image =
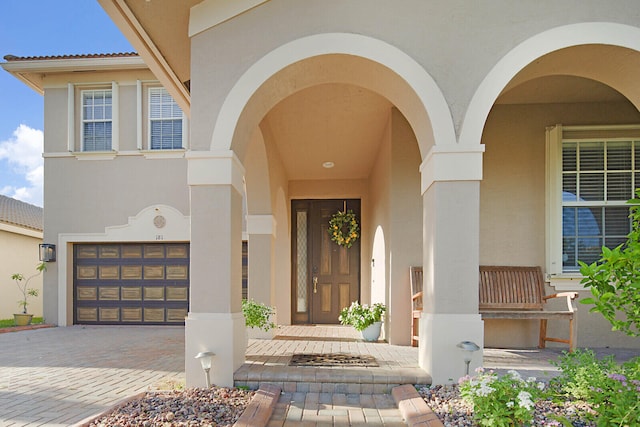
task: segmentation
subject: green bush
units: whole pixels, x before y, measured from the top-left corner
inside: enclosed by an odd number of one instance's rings
[[[640,206],[640,189],[636,189],[637,198],[632,199],[627,202],[634,205],[631,209],[630,217],[632,221],[630,232],[625,243],[613,249],[602,247],[602,254],[600,260],[589,265],[579,261],[581,274],[585,277],[581,283],[590,289],[593,297],[583,299],[579,302],[593,305],[589,312],[599,312],[606,320],[610,322],[614,331],[618,330],[630,336],[640,336]]]
[[[523,379],[518,372],[512,370],[502,377],[493,372],[478,368],[476,376],[464,376],[459,381],[459,386],[461,397],[473,405],[474,411],[474,418],[478,425],[490,427],[509,427],[517,425],[528,425],[532,422],[534,409],[536,400],[542,397],[545,386],[543,382],[537,382],[535,378]]]
[[[584,401],[590,406],[595,414],[585,413],[586,417],[594,419],[599,427],[612,426],[640,426],[640,356],[620,365],[616,364],[613,357],[606,357],[599,360],[591,350],[578,350],[573,353],[564,353],[555,364],[561,369],[561,374],[551,381],[551,387],[557,392],[560,399],[572,399]]]
[[[381,303],[377,303],[370,306],[366,304],[361,305],[358,301],[354,301],[350,306],[342,309],[339,316],[339,320],[342,325],[351,325],[358,331],[362,331],[374,323],[382,321],[382,317],[387,307]]]
[[[271,320],[271,316],[275,314],[275,309],[262,303],[257,302],[253,300],[242,300],[242,310],[245,320],[246,327],[257,328],[267,331],[276,328],[276,324]]]

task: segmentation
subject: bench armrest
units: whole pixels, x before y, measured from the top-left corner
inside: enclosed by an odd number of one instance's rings
[[[568,311],[572,312],[576,312],[577,308],[575,304],[575,300],[579,294],[576,292],[561,292],[542,297],[545,302],[550,299],[555,298],[566,298],[567,305]]]

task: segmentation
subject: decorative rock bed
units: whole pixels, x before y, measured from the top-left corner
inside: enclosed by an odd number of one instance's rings
[[[181,390],[150,392],[145,393],[139,397],[130,400],[89,422],[83,425],[89,427],[146,427],[151,426],[174,427],[184,426],[195,427],[220,426],[231,426],[238,420],[256,392],[233,388],[213,387],[209,389],[196,388]]]

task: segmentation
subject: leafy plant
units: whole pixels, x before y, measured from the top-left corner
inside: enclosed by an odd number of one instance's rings
[[[34,274],[26,278],[22,273],[15,273],[11,275],[11,279],[14,280],[18,288],[23,295],[23,299],[19,300],[18,305],[23,309],[23,314],[27,314],[28,296],[37,297],[39,293],[38,289],[32,288],[28,288],[29,282],[34,278],[38,276],[44,271],[46,270],[46,263],[42,262],[36,266],[37,273]]]
[[[277,327],[275,323],[271,320],[271,316],[275,314],[275,309],[262,303],[257,302],[253,300],[242,300],[242,310],[245,320],[246,327],[257,328],[267,331]]]
[[[560,374],[550,380],[550,387],[558,393],[564,395],[570,396],[576,399],[583,400],[588,400],[593,392],[593,384],[597,383],[605,377],[607,372],[614,369],[616,365],[613,356],[607,356],[599,360],[592,350],[584,349],[577,349],[571,353],[564,351],[562,356],[556,361],[551,361],[551,363],[559,368]]]
[[[467,376],[460,378],[459,383],[460,394],[462,398],[473,405],[474,411],[474,418],[479,426],[505,427],[529,425],[533,418],[534,402],[542,396],[545,385],[541,382],[537,382],[534,377],[523,379],[518,372],[511,370],[505,375],[500,377],[496,373],[479,368],[476,376]]]
[[[552,387],[559,391],[562,399],[574,399],[581,400],[589,404],[595,415],[585,414],[590,418],[594,418],[598,427],[613,426],[625,426],[640,425],[640,356],[620,365],[616,364],[612,356],[598,360],[591,350],[569,353],[564,353],[556,364],[561,370],[561,375],[551,381]]]
[[[376,322],[382,321],[382,317],[387,307],[381,303],[376,303],[371,306],[366,304],[362,305],[357,301],[354,301],[350,306],[342,309],[339,316],[339,320],[342,325],[352,325],[356,330],[361,331]]]
[[[640,336],[640,205],[640,189],[636,189],[636,197],[627,202],[636,206],[632,207],[630,215],[632,222],[630,232],[625,243],[613,249],[602,247],[602,254],[600,260],[589,265],[580,261],[580,271],[584,278],[581,283],[590,288],[593,297],[580,300],[584,304],[594,304],[589,312],[599,312],[612,324],[612,330],[621,331],[630,336]]]

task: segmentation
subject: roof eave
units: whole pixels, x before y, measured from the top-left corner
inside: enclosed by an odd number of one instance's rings
[[[63,72],[125,70],[130,69],[143,69],[148,68],[143,59],[137,55],[130,57],[77,58],[54,59],[42,58],[13,60],[0,64],[0,66],[37,92],[42,95],[45,92],[42,84],[42,75],[46,74]]]
[[[168,63],[150,36],[128,6],[123,0],[98,0],[98,2],[116,25],[122,32],[139,54],[145,61],[152,72],[172,96],[187,116],[190,117],[190,93],[180,80],[175,72]]]

